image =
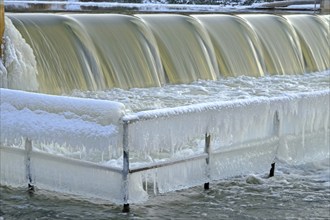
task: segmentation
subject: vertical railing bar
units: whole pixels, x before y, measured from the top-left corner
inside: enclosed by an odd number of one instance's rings
[[[210,160],[210,145],[211,135],[207,133],[205,135],[205,146],[204,151],[207,155],[206,160],[206,176],[208,181],[210,181],[211,177],[210,179],[210,164],[209,166]],[[204,183],[204,189],[209,189],[209,182],[205,182],[207,183]]]
[[[32,179],[31,162],[32,143],[32,141],[30,139],[26,138],[25,141],[26,160],[26,178],[28,182],[28,190],[29,192],[33,192],[34,191],[34,187]]]
[[[123,208],[123,212],[129,212],[129,202],[128,204],[129,196],[129,142],[129,135],[128,131],[129,121],[124,121],[123,126],[123,169],[122,173],[123,185],[123,203],[124,201]]]
[[[270,169],[268,177],[273,177],[275,173],[275,162],[278,152],[278,151],[281,146],[283,141],[282,142],[281,135],[281,124],[279,112],[280,111],[276,110],[274,116],[274,128],[275,134],[278,138],[278,143],[277,147],[275,151],[275,157],[273,163],[271,165],[271,169]]]

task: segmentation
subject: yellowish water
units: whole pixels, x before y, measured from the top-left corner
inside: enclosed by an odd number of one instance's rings
[[[302,51],[304,56],[304,60],[306,64],[306,69],[308,72],[323,71],[327,69],[330,65],[329,25],[329,23],[327,23],[317,16],[307,15],[289,15],[285,16],[294,27],[299,37],[301,44]],[[325,47],[321,47],[318,45],[325,45]]]
[[[330,68],[329,45],[329,20],[328,16],[304,15],[290,15],[284,16],[260,14],[225,15],[216,14],[201,15],[149,14],[130,15],[112,14],[69,14],[65,15],[45,14],[8,14],[11,20],[28,44],[32,47],[37,64],[39,92],[55,94],[69,93],[73,90],[88,91],[105,90],[115,88],[159,87],[166,84],[188,83],[199,80],[219,80],[223,77],[244,75],[257,77],[267,75],[280,75],[299,74],[326,70]]]
[[[245,15],[239,15],[243,18],[250,24],[257,34],[261,42],[264,61],[266,66],[266,71],[270,74],[299,74],[305,72],[304,62],[300,45],[298,37],[294,29],[283,17],[274,15],[253,14]]]
[[[229,15],[194,15],[199,20],[200,20],[210,34],[216,53],[218,63],[221,75],[226,76],[238,76],[242,75],[253,76],[264,76],[264,66],[262,58],[262,54],[260,50],[260,43],[255,33],[247,23],[247,22],[238,17]]]
[[[164,83],[162,66],[160,62],[158,50],[154,37],[150,31],[140,19],[132,16],[113,14],[92,15],[74,15],[70,16],[78,21],[89,36],[93,46],[93,56],[97,61],[97,66],[103,74],[106,88],[118,87],[123,88],[142,87],[159,86]],[[88,40],[85,45],[90,42]]]
[[[138,15],[152,30],[157,40],[158,46],[161,52],[161,58],[169,83],[187,83],[201,79],[207,79],[214,80],[218,78],[219,74],[211,41],[205,30],[200,23],[191,17],[180,15],[174,15],[163,14],[159,15]]]

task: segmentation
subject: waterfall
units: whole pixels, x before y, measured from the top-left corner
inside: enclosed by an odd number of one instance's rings
[[[189,83],[200,79],[209,80],[219,80],[223,77],[233,77],[244,75],[259,77],[264,75],[299,74],[326,70],[330,68],[329,49],[329,20],[328,16],[306,15],[277,15],[255,14],[225,15],[216,14],[198,15],[152,14],[127,15],[109,14],[7,14],[14,26],[5,28],[16,28],[33,51],[36,63],[37,80],[39,85],[38,92],[54,94],[69,93],[73,90],[92,91],[115,88],[158,87],[166,84]],[[8,75],[14,74],[7,69]],[[21,89],[28,87],[22,84]]]

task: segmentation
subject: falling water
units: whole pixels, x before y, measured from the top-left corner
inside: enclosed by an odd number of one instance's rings
[[[203,15],[141,14],[137,15],[101,14],[96,15],[86,14],[75,15],[33,14],[9,14],[10,19],[23,37],[33,50],[37,65],[39,92],[55,94],[69,93],[73,90],[90,91],[106,90],[113,88],[159,87],[166,84],[189,83],[200,79],[207,80],[218,80],[223,77],[244,75],[253,76],[296,74],[327,70],[330,66],[329,57],[329,32],[328,28],[329,20],[327,16],[305,15],[290,15],[284,16],[260,14],[228,15]]]

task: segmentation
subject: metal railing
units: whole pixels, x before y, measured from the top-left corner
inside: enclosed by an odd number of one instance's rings
[[[259,140],[259,145],[262,145],[269,140],[271,146],[269,151],[271,155],[268,157],[274,160],[279,149],[280,145],[285,145],[285,136],[290,135],[291,131],[283,131],[287,124],[291,122],[285,117],[295,117],[298,123],[300,119],[297,113],[289,112],[290,108],[295,109],[291,111],[299,111],[298,109],[309,105],[309,101],[317,97],[322,97],[325,102],[329,99],[330,91],[324,91],[310,94],[306,93],[291,95],[285,97],[267,98],[263,98],[256,100],[245,100],[237,102],[220,103],[210,103],[199,105],[195,105],[187,107],[181,107],[151,111],[141,112],[131,115],[127,115],[122,118],[123,128],[123,173],[124,211],[129,211],[129,175],[136,173],[159,168],[201,159],[205,159],[206,168],[205,173],[205,178],[204,189],[209,188],[209,183],[212,179],[210,170],[211,150],[211,134],[217,135],[214,129],[219,124],[207,125],[205,129],[205,144],[203,153],[187,156],[183,158],[173,159],[167,159],[166,161],[149,163],[149,164],[133,168],[130,168],[130,151],[139,146],[130,146],[131,133],[133,133],[141,127],[133,127],[137,124],[155,120],[155,123],[175,118],[178,124],[180,123],[180,117],[189,114],[191,118],[197,117],[196,114],[206,115],[206,119],[221,115],[223,113],[222,117],[236,109],[249,109],[252,105],[256,109],[261,108],[260,120],[264,121],[269,124],[263,127],[268,133],[261,131],[262,135],[256,135],[251,141]],[[212,155],[214,155],[232,151],[234,147],[235,143],[230,148],[223,150],[219,150],[212,151]],[[320,117],[320,111],[318,111],[316,106],[310,106],[316,111],[310,114],[316,114]],[[315,117],[312,115],[305,115],[307,121],[314,120],[308,117]],[[253,123],[253,118],[255,114],[245,123]],[[153,143],[151,133],[148,140]],[[274,161],[269,161],[270,166]],[[261,115],[266,115],[263,119]],[[240,146],[240,142],[235,144]],[[294,107],[289,107],[290,104]],[[208,120],[204,122],[207,124]],[[324,103],[322,100],[320,103]],[[300,126],[304,129],[304,126]],[[234,128],[232,131],[236,131]],[[284,115],[289,114],[289,116]]]
[[[89,168],[115,173],[123,178],[117,182],[122,187],[119,200],[125,205],[123,211],[129,211],[130,195],[130,175],[180,164],[200,160],[204,160],[205,169],[203,173],[204,189],[209,189],[209,182],[215,179],[218,174],[212,168],[218,163],[224,163],[217,157],[238,150],[236,154],[242,153],[241,149],[248,151],[256,146],[261,147],[266,153],[260,157],[268,156],[264,163],[270,165],[277,155],[281,145],[289,145],[286,136],[301,132],[305,137],[308,133],[321,132],[324,138],[329,132],[329,110],[325,107],[330,105],[330,90],[317,92],[296,94],[272,98],[262,98],[237,101],[199,104],[190,106],[147,111],[123,116],[121,120],[122,132],[118,134],[122,141],[123,162],[122,167],[107,166],[90,162],[71,159],[57,156],[54,160],[58,164],[73,164],[82,170]],[[198,133],[200,138],[204,137],[204,151],[178,158],[170,157],[163,161],[153,162],[133,167],[131,166],[130,151],[142,151],[143,147],[138,146],[137,140],[139,135],[145,132],[149,133],[142,144],[148,145],[152,151],[153,147],[148,143],[159,144],[156,135],[161,131],[153,128],[146,128],[146,131],[141,131],[141,126],[149,125],[145,123],[157,124],[161,127],[173,124],[180,125],[182,129],[189,128],[185,123],[186,118],[195,119],[197,131],[187,129],[187,136],[182,137],[182,142],[186,142],[189,138],[195,138]],[[41,158],[46,161],[55,157],[41,152],[35,152],[32,145],[34,140],[26,139],[23,158],[25,158],[25,178],[30,189],[33,190],[35,183],[34,158]],[[240,136],[232,140],[226,135],[241,132]],[[214,146],[213,139],[220,138],[222,142]],[[296,130],[290,130],[288,125],[295,123]],[[15,152],[6,147],[1,146],[0,150]],[[251,130],[255,127],[262,129],[258,132]],[[168,138],[171,133],[166,133],[163,138]],[[225,122],[233,124],[225,127]],[[252,143],[252,148],[244,147]],[[323,144],[328,148],[326,139]],[[306,142],[298,140],[299,144]],[[234,125],[238,122],[242,124]],[[99,176],[105,175],[101,173]]]

